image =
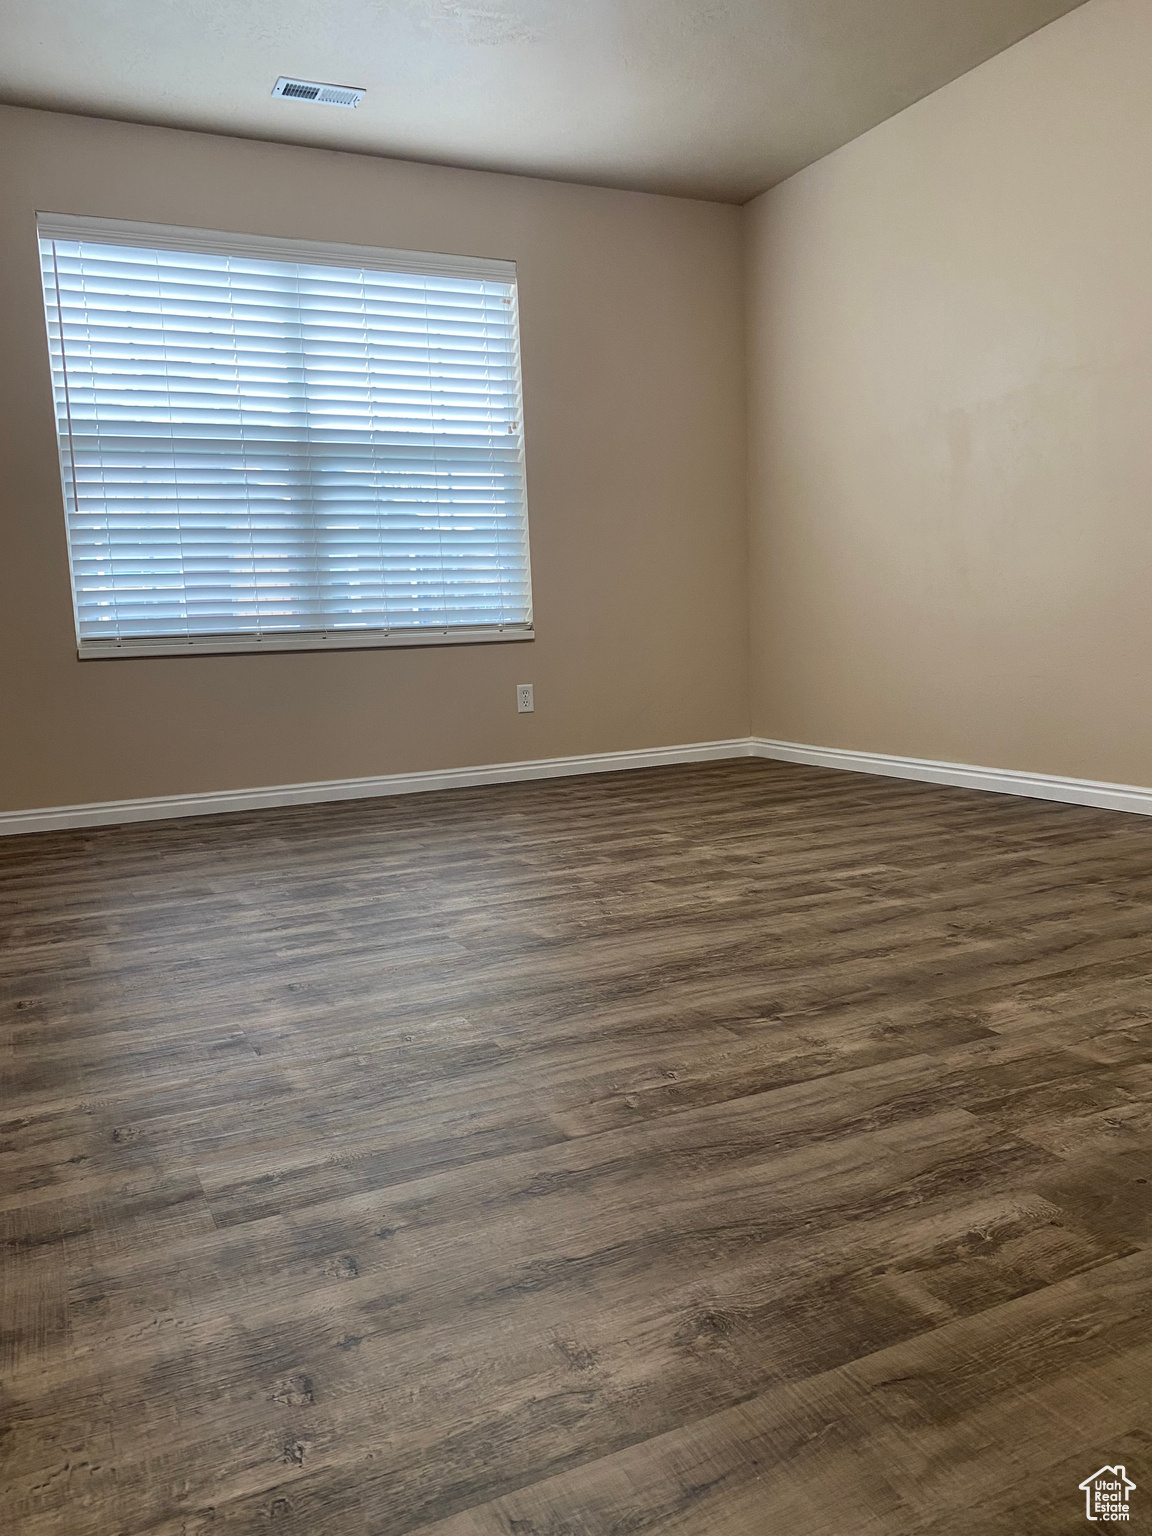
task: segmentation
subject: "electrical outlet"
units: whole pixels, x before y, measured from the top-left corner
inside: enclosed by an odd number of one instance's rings
[[[517,689],[517,706],[518,712],[534,712],[534,693],[532,684],[518,684]]]

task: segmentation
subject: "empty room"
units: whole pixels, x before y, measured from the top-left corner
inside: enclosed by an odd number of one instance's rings
[[[0,1533],[4,1536],[1051,1536],[1152,1525],[1152,0],[0,0]]]

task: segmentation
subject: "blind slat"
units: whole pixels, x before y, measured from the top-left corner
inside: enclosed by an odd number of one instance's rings
[[[531,608],[515,282],[505,272],[443,271],[446,259],[413,255],[412,270],[275,260],[221,248],[225,236],[204,237],[215,248],[178,250],[160,230],[156,247],[101,240],[86,230],[78,239],[42,231],[40,243],[79,646],[153,638],[189,641],[334,631],[529,628]]]

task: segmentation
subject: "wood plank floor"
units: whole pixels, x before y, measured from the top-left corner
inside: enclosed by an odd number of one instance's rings
[[[852,1536],[1016,1536],[1087,1531],[1080,1479],[1120,1461],[1137,1484],[1128,1531],[1152,1529],[1152,821],[1075,807],[750,761],[8,840],[0,848],[0,1529],[10,1536]]]

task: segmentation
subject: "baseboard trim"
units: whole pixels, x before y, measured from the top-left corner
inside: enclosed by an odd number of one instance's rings
[[[1152,816],[1152,788],[1004,769],[843,749],[838,749],[753,737],[750,748],[752,755],[789,762],[1047,800]]]
[[[0,836],[229,813],[311,803],[323,803],[755,756],[825,768],[893,777],[1152,816],[1152,788],[775,740],[750,737],[692,744],[349,779],[0,812]]]
[[[286,806],[368,798],[717,760],[753,755],[749,737],[730,740],[371,777],[0,812],[0,836],[237,812]]]

